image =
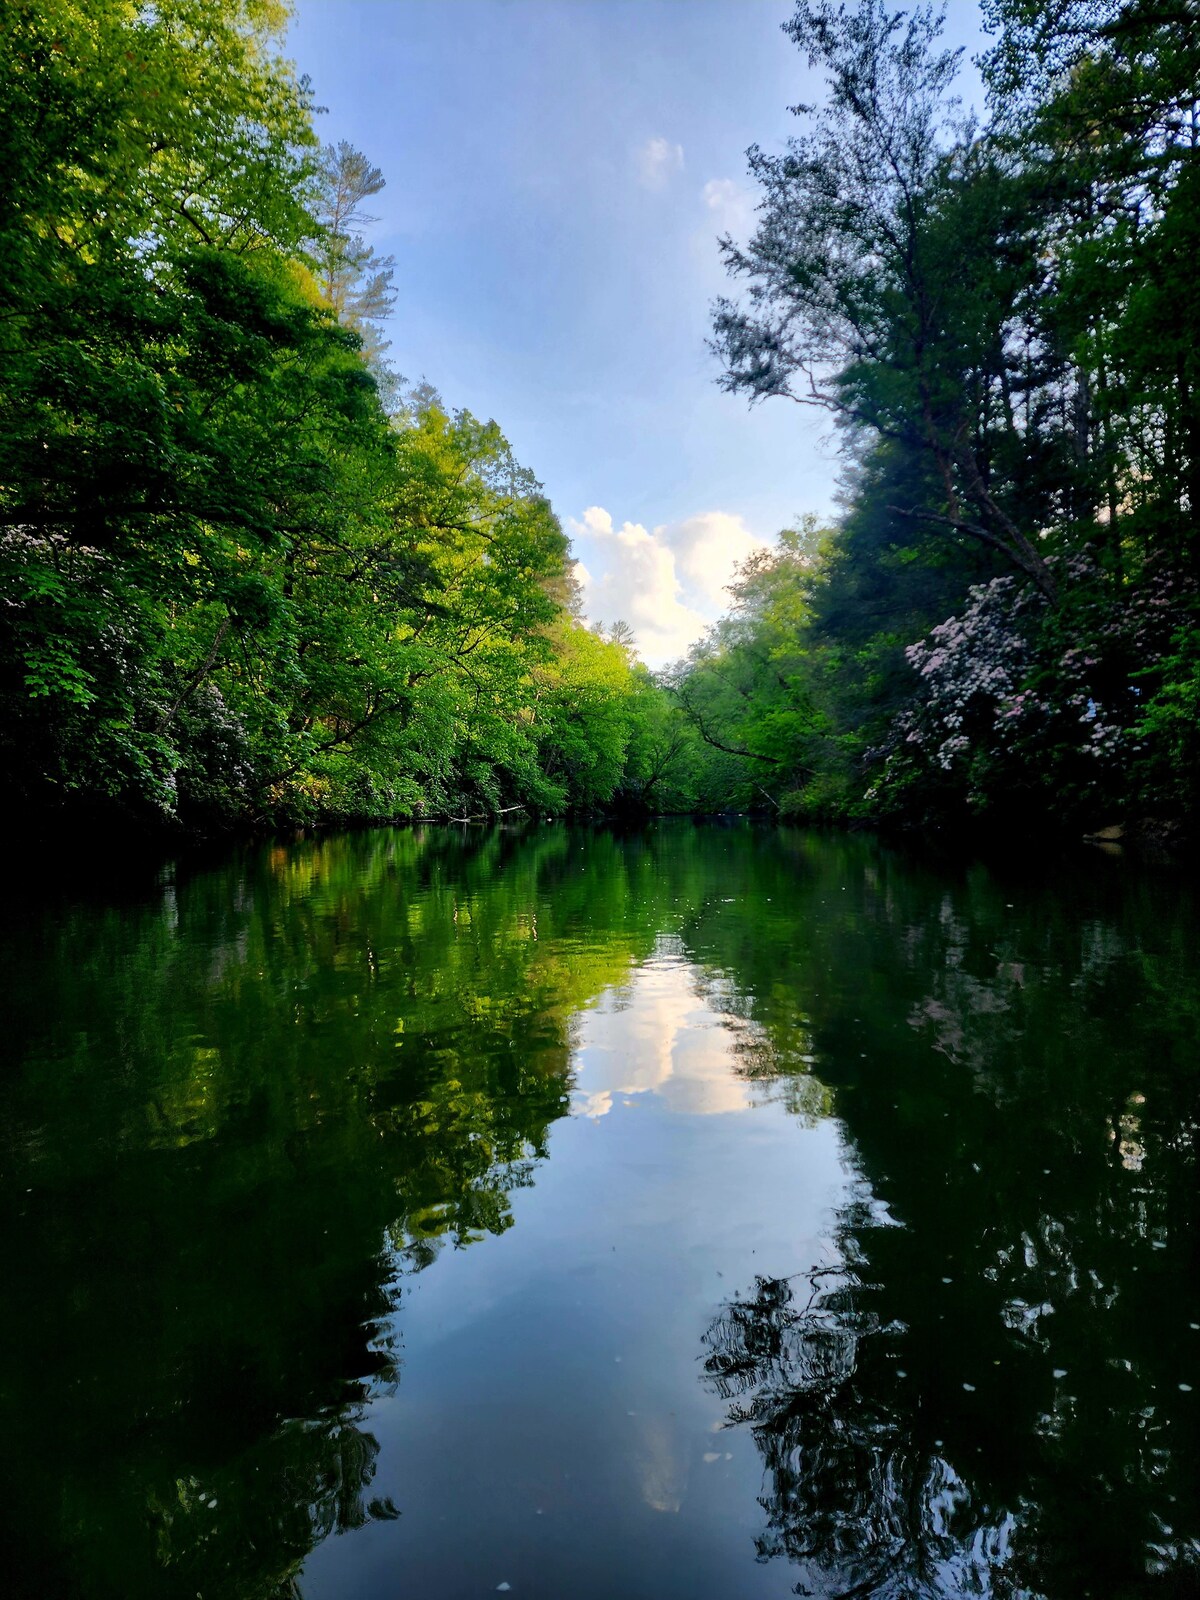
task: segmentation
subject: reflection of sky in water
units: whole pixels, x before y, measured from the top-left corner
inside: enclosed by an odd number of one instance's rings
[[[332,1600],[348,1591],[376,1600],[393,1595],[398,1560],[412,1593],[482,1594],[510,1582],[513,1593],[591,1600],[614,1593],[775,1600],[777,1573],[752,1559],[762,1514],[763,1463],[751,1430],[730,1425],[726,1402],[699,1378],[704,1333],[729,1296],[754,1284],[759,1271],[804,1273],[841,1262],[830,1226],[860,1186],[835,1117],[797,1120],[758,1072],[772,1047],[728,980],[684,959],[677,943],[661,938],[649,960],[572,1021],[573,1116],[553,1125],[550,1156],[513,1195],[514,1226],[407,1278],[394,1336],[405,1352],[399,1391],[374,1397],[362,1425],[381,1446],[373,1489],[403,1509],[399,1522],[364,1530],[354,1542],[325,1540],[303,1565],[305,1600]],[[716,1115],[755,1107],[753,1118]],[[631,1100],[639,1114],[618,1114]]]
[[[570,835],[540,831],[520,846],[382,831],[277,850],[268,877],[237,864],[181,877],[164,902],[63,910],[7,936],[1,968],[16,1072],[4,1075],[3,1221],[14,1308],[3,1324],[4,1430],[13,1457],[5,1593],[115,1595],[131,1600],[303,1593],[304,1600],[512,1594],[535,1600],[776,1600],[793,1592],[949,1599],[1193,1592],[1196,1566],[1194,1159],[1195,916],[1173,884],[1099,882],[1090,869],[1030,889],[975,871],[951,883],[863,840],[665,826],[645,836]],[[65,1394],[69,1429],[45,1430],[46,1397]]]
[[[657,1095],[672,1112],[706,1114],[742,1111],[755,1103],[750,1084],[738,1074],[739,1044],[749,1025],[715,1011],[697,989],[697,972],[691,965],[660,950],[659,955],[636,971],[628,984],[606,994],[594,1009],[584,1013],[578,1025],[572,1112],[594,1118],[606,1115],[618,1099],[647,1094]]]

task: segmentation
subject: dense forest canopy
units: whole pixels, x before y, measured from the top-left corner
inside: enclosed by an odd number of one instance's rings
[[[940,45],[941,15],[926,5],[901,13],[873,0],[854,5],[801,2],[785,30],[828,85],[823,105],[795,108],[803,129],[781,153],[749,152],[761,195],[756,233],[747,245],[721,241],[726,265],[745,293],[716,305],[714,342],[727,388],[760,399],[783,396],[834,415],[845,459],[843,516],[824,537],[808,529],[806,552],[790,539],[741,586],[735,619],[695,652],[682,684],[728,744],[745,743],[795,786],[780,802],[797,812],[906,818],[1058,816],[1074,824],[1151,814],[1185,816],[1196,800],[1200,682],[1195,515],[1200,498],[1200,302],[1194,269],[1200,225],[1200,6],[1145,0],[986,0],[985,17],[996,42],[981,60],[991,116],[980,130],[952,97],[958,57]]]
[[[738,295],[716,305],[713,343],[728,390],[831,412],[844,450],[843,511],[832,528],[803,517],[738,573],[727,617],[672,671],[655,677],[640,664],[628,628],[589,629],[582,620],[569,545],[540,485],[493,423],[447,409],[429,383],[409,386],[388,363],[398,266],[370,244],[370,204],[386,179],[365,153],[317,138],[311,89],[280,53],[287,8],[270,0],[12,0],[0,38],[0,284],[0,733],[9,797],[31,819],[91,816],[208,831],[240,825],[622,807],[936,823],[1027,816],[1090,826],[1128,817],[1184,818],[1196,801],[1200,665],[1194,508],[1200,495],[1199,7],[1194,0],[987,0],[987,124],[963,117],[936,10],[802,0],[784,31],[827,85],[784,150],[749,152],[760,195],[754,237],[720,244]]]
[[[128,0],[31,0],[13,7],[2,35],[5,334],[0,352],[1,734],[9,786],[31,814],[82,807],[206,828],[234,822],[486,812],[520,802],[550,811],[609,797],[624,770],[630,707],[641,690],[627,651],[590,635],[577,618],[567,542],[534,476],[518,464],[497,425],[447,411],[427,384],[408,391],[384,363],[393,267],[365,241],[366,206],[385,180],[360,152],[317,142],[310,89],[278,54],[284,8],[254,0],[167,0],[151,9]]]

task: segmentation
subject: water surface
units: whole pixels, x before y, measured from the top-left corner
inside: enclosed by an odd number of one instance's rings
[[[0,1080],[0,1203],[6,1290],[0,1338],[6,1576],[19,1595],[230,1600],[489,1596],[725,1600],[772,1596],[1171,1596],[1195,1593],[1200,1572],[1200,1320],[1196,1268],[1198,964],[1194,897],[1180,881],[1100,857],[1054,869],[932,869],[862,838],[663,823],[626,836],[554,826],[518,831],[385,830],[275,846],[111,891],[9,901],[1,930],[6,1065]]]

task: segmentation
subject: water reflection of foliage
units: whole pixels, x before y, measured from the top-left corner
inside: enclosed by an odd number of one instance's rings
[[[570,860],[576,838],[557,828],[534,836],[407,830],[314,840],[179,877],[122,905],[71,904],[4,943],[11,984],[10,1036],[22,1071],[4,1087],[2,1206],[14,1208],[18,1295],[0,1338],[15,1448],[28,1461],[19,1496],[32,1545],[9,1550],[18,1579],[26,1566],[44,1595],[260,1596],[282,1593],[319,1539],[392,1511],[372,1490],[377,1445],[362,1425],[362,1401],[398,1379],[393,1340],[405,1275],[429,1265],[446,1240],[458,1247],[511,1226],[511,1193],[532,1182],[552,1122],[568,1107],[571,1019],[652,943],[652,917],[629,916],[632,887],[621,852],[610,847],[585,878]],[[68,1345],[85,1353],[66,1457],[28,1433],[58,1379],[57,1351]]]
[[[1051,874],[1014,865],[929,871],[868,841],[797,834],[739,857],[738,905],[711,899],[688,918],[683,941],[689,957],[734,974],[764,1050],[793,1083],[819,1080],[845,1131],[847,1157],[881,1210],[903,1227],[881,1227],[859,1206],[838,1218],[836,1237],[854,1287],[855,1372],[827,1398],[803,1397],[793,1360],[788,1378],[767,1374],[752,1418],[774,1488],[765,1551],[837,1550],[838,1528],[821,1524],[823,1497],[837,1498],[837,1476],[800,1448],[850,1437],[884,1488],[899,1470],[917,1505],[938,1495],[953,1462],[957,1522],[1005,1532],[991,1592],[1132,1595],[1192,1592],[1200,1560],[1194,1418],[1196,1283],[1191,1256],[1197,1221],[1198,1114],[1194,1040],[1200,1030],[1194,902],[1188,888],[1092,861]],[[769,1330],[797,1310],[769,1314],[756,1293],[738,1316]],[[858,1316],[871,1304],[879,1331],[865,1337]],[[784,897],[778,856],[795,858]],[[986,1507],[1013,1508],[1014,1526]],[[868,1507],[842,1499],[851,1518]]]
[[[764,1008],[738,986],[732,974],[718,969],[696,968],[694,978],[695,990],[711,1011],[723,1019],[732,1064],[739,1076],[755,1086],[756,1099],[778,1101],[804,1125],[812,1125],[833,1111],[833,1096],[827,1084],[811,1069],[815,1059],[804,1016],[793,1016],[788,1029],[766,1027],[758,1018]]]
[[[771,1462],[771,1520],[762,1545],[808,1561],[813,1583],[834,1583],[805,1542],[843,1470],[854,1494],[828,1526],[854,1552],[855,1516],[953,1555],[964,1527],[999,1539],[1002,1506],[1019,1508],[1010,1566],[992,1560],[991,1585],[1020,1564],[1027,1593],[1143,1595],[1151,1567],[1185,1587],[1196,1561],[1195,1447],[1180,1379],[1195,1381],[1183,1302],[1196,1215],[1194,1039],[1200,1026],[1193,915],[1186,892],[1088,871],[1051,882],[919,868],[864,839],[743,830],[664,828],[624,837],[557,828],[516,835],[396,831],[310,841],[168,883],[126,905],[60,907],[0,940],[14,1072],[0,1086],[0,1226],[12,1221],[10,1314],[0,1326],[0,1357],[14,1403],[10,1447],[26,1465],[12,1505],[45,1571],[48,1526],[79,1562],[56,1594],[271,1594],[337,1516],[371,1515],[370,1441],[351,1442],[363,1396],[396,1379],[396,1354],[384,1345],[407,1274],[453,1245],[510,1227],[513,1192],[532,1180],[567,1097],[577,1015],[667,934],[713,1008],[727,1016],[737,1070],[806,1119],[837,1113],[863,1194],[836,1229],[845,1278],[823,1284],[807,1346],[795,1302],[750,1295],[728,1349],[752,1348],[752,1326],[782,1352],[737,1398]],[[169,1568],[145,1566],[147,1529],[193,1479],[217,1496],[221,1517],[172,1510]],[[66,1349],[82,1374],[53,1449],[40,1425],[46,1395],[59,1392]],[[844,1348],[853,1347],[853,1371],[826,1394],[797,1380]],[[216,1522],[245,1536],[216,1554]],[[358,1511],[330,1510],[356,1481]]]
[[[752,1296],[730,1302],[705,1334],[705,1371],[712,1390],[729,1402],[728,1423],[749,1425],[763,1458],[767,1482],[761,1500],[768,1526],[756,1541],[759,1559],[786,1556],[798,1572],[794,1593],[871,1600],[944,1600],[969,1595],[1034,1598],[1010,1569],[1010,1543],[1016,1522],[1012,1514],[975,1506],[969,1486],[940,1453],[920,1447],[897,1393],[904,1379],[890,1363],[889,1330],[871,1309],[863,1309],[852,1277],[837,1269],[808,1274],[803,1303],[797,1301],[793,1280],[757,1278]]]
[[[287,1600],[300,1594],[296,1578],[311,1547],[330,1535],[352,1532],[372,1521],[394,1520],[400,1513],[388,1498],[370,1495],[380,1448],[375,1438],[362,1428],[362,1408],[342,1407],[313,1418],[289,1422],[235,1463],[204,1479],[192,1475],[148,1488],[146,1512],[154,1530],[156,1566],[170,1592],[200,1593],[212,1588],[213,1573],[234,1574],[231,1590],[242,1600]]]

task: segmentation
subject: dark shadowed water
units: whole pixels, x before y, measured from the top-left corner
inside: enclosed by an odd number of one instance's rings
[[[1195,897],[1180,880],[1101,856],[1053,869],[930,869],[863,839],[665,823],[625,837],[553,826],[523,832],[379,831],[273,847],[115,892],[9,903],[2,912],[0,1449],[4,1460],[2,1587],[21,1596],[462,1600],[510,1591],[515,1600],[751,1600],[760,1596],[1177,1597],[1200,1581],[1200,1304],[1197,1292],[1198,945]]]

